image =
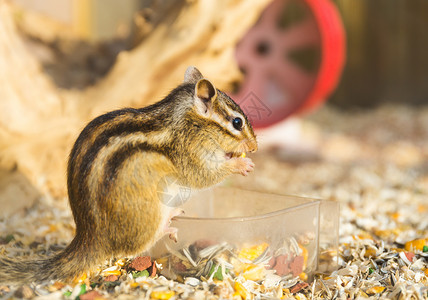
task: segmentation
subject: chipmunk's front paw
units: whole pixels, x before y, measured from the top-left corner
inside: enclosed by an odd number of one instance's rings
[[[174,227],[170,227],[170,225],[173,219],[177,216],[184,214],[184,210],[183,210],[180,208],[175,208],[169,213],[167,221],[167,225],[166,223],[164,229],[164,234],[169,234],[169,238],[175,242],[176,244],[178,241],[178,234],[177,236],[178,229]]]
[[[255,164],[254,164],[250,158],[237,157],[239,158],[233,158],[234,162],[234,166],[233,173],[240,174],[244,176],[247,176],[250,171],[251,173],[254,169]]]
[[[178,241],[178,234],[177,236],[178,229],[174,227],[169,227],[169,226],[165,228],[163,234],[168,234],[170,239],[174,241],[176,244]]]
[[[169,234],[169,238],[175,242],[176,244],[178,241],[178,234],[177,236],[178,229],[174,227],[170,227]]]

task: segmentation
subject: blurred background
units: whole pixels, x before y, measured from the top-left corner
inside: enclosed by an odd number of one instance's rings
[[[336,0],[346,31],[347,39],[347,53],[348,61],[341,82],[331,101],[336,104],[344,106],[353,105],[372,106],[382,102],[398,102],[412,104],[428,104],[428,87],[426,83],[428,79],[428,35],[425,31],[428,25],[428,2],[421,0],[412,1],[398,0],[382,0],[372,1],[368,0],[356,1]]]
[[[413,104],[422,104],[428,102],[428,39],[426,31],[428,24],[428,3],[423,0],[406,1],[402,0],[362,0],[358,1],[334,0],[346,33],[346,63],[340,83],[329,101],[342,107],[357,106],[371,106],[384,102],[403,102]],[[21,19],[21,27],[30,38],[44,42],[58,43],[58,40],[71,37],[79,41],[80,45],[68,44],[69,50],[60,45],[49,45],[58,47],[62,55],[71,55],[63,62],[63,57],[55,61],[45,62],[45,68],[59,86],[66,88],[82,88],[93,83],[105,74],[113,64],[116,55],[122,50],[128,50],[138,45],[151,30],[160,23],[168,12],[180,10],[186,1],[144,0],[125,0],[120,2],[111,0],[13,0],[12,3],[28,12],[40,15],[37,23],[30,24],[35,19],[27,16],[25,21]],[[290,18],[295,18],[300,12],[292,9],[285,13]],[[46,28],[46,23],[41,21],[49,20],[52,28]],[[69,62],[66,66],[51,65]],[[58,32],[57,41],[52,35]],[[78,68],[82,68],[80,74]]]

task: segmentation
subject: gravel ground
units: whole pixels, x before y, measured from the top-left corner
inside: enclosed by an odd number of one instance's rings
[[[352,299],[360,297],[372,297],[378,299],[428,299],[428,107],[384,106],[375,109],[360,111],[339,111],[328,106],[303,119],[303,135],[312,145],[291,151],[261,151],[253,156],[256,166],[255,173],[246,178],[235,176],[228,184],[244,188],[250,186],[255,190],[312,197],[339,201],[341,206],[340,227],[339,269],[332,273],[317,276],[314,281],[296,288],[280,286],[275,297],[304,299],[309,298],[327,298]],[[112,283],[94,285],[95,279],[87,278],[78,283],[67,285],[52,282],[44,285],[19,287],[9,286],[0,287],[0,297],[51,299],[61,298],[72,299],[81,294],[80,299],[93,299],[97,296],[106,299],[124,299],[136,297],[162,299],[216,299],[222,296],[236,299],[255,298],[248,285],[238,286],[217,281],[210,283],[195,281],[183,283],[168,280],[162,277],[135,279],[119,271],[120,278]],[[49,253],[68,243],[73,235],[72,217],[66,201],[56,201],[46,196],[33,207],[24,213],[0,222],[0,253],[15,255],[31,252]],[[88,293],[91,288],[97,291]]]

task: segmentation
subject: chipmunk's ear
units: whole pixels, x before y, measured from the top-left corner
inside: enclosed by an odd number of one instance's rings
[[[189,66],[185,72],[184,79],[183,83],[190,83],[195,84],[200,80],[204,77],[203,76],[201,73],[197,68],[193,66]]]
[[[216,100],[217,96],[217,91],[213,84],[208,80],[203,78],[198,81],[195,86],[195,100],[198,111],[199,112],[205,116],[212,107],[213,102]]]

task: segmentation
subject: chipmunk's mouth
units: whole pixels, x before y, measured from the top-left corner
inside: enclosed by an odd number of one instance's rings
[[[225,154],[226,159],[236,158],[240,157],[244,158],[246,157],[246,153],[244,152],[229,152]]]

